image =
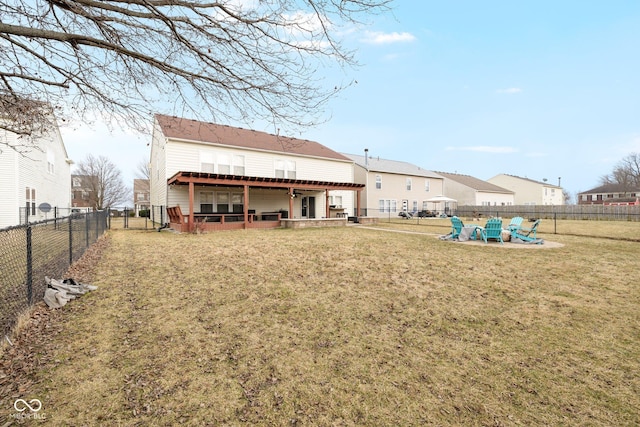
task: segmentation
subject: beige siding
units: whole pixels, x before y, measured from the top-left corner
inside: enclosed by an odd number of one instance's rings
[[[489,182],[515,192],[514,204],[519,205],[560,205],[564,204],[564,198],[562,189],[556,186],[540,183],[517,177],[504,174],[500,174],[488,180]]]
[[[438,195],[443,194],[443,180],[436,178],[430,178],[419,176],[410,176],[372,171],[368,172],[367,186],[363,200],[363,208],[366,208],[367,216],[380,217],[386,217],[390,215],[396,215],[403,210],[403,202],[406,201],[408,211],[413,212],[414,210],[421,211],[425,209],[433,210],[433,207],[425,201]],[[390,207],[390,213],[387,210],[381,211],[381,199],[385,205]],[[377,176],[381,177],[381,189],[376,188]],[[407,179],[411,179],[411,189],[407,189]],[[427,181],[429,184],[427,192]]]
[[[295,162],[295,179],[310,180],[320,180],[338,182],[353,182],[353,171],[351,163],[315,158],[266,152],[207,145],[196,143],[172,140],[166,147],[167,169],[167,178],[180,171],[211,172],[211,170],[203,170],[201,159],[205,159],[207,163],[212,160],[214,166],[213,173],[227,173],[220,169],[226,163],[222,159],[230,159],[231,173],[233,175],[233,167],[238,166],[234,162],[234,156],[242,156],[244,160],[244,175],[260,177],[276,177],[276,161]]]

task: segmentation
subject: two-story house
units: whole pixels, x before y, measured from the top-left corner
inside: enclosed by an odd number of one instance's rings
[[[613,205],[633,205],[640,204],[639,200],[640,196],[640,188],[635,188],[620,184],[613,183],[611,184],[605,184],[578,194],[578,204],[590,204]]]
[[[73,209],[84,211],[95,207],[95,203],[96,197],[94,193],[94,188],[96,188],[94,181],[98,178],[94,176],[73,174],[71,177],[71,203]]]
[[[504,206],[513,205],[515,199],[514,192],[494,184],[468,175],[453,173],[442,172],[438,171],[437,173],[444,177],[444,194],[458,201],[458,206]]]
[[[37,221],[53,217],[55,208],[68,212],[70,205],[70,188],[71,166],[72,162],[68,157],[61,135],[57,126],[52,126],[34,137],[33,143],[37,148],[25,153],[11,148],[20,146],[20,138],[17,134],[4,130],[0,130],[0,185],[0,199],[3,203],[0,207],[0,228],[17,225],[21,223]]]
[[[181,231],[194,230],[198,227],[205,229],[261,228],[281,226],[281,219],[329,219],[332,215],[331,207],[341,206],[344,222],[350,216],[359,217],[360,193],[365,185],[354,183],[354,168],[352,160],[316,142],[292,138],[256,131],[164,115],[156,115],[154,119],[150,163],[150,204],[167,207],[170,226]]]
[[[149,210],[150,206],[150,194],[149,179],[134,179],[133,191],[133,195],[135,216],[140,216],[140,211]]]
[[[565,201],[562,187],[545,182],[541,182],[530,179],[507,174],[499,174],[486,181],[514,192],[514,205],[564,205]]]
[[[367,149],[364,156],[349,154],[343,154],[355,162],[355,176],[356,182],[364,184],[365,188],[362,200],[367,216],[381,218],[396,216],[401,212],[409,212],[413,214],[430,211],[438,207],[435,204],[427,201],[435,196],[443,194],[443,178],[436,173],[406,162],[384,159],[369,156]]]

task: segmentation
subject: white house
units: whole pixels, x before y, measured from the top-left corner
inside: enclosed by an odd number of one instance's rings
[[[355,181],[366,185],[362,200],[367,216],[383,218],[390,216],[396,216],[401,212],[417,213],[440,208],[427,200],[443,193],[443,177],[433,172],[406,162],[383,159],[369,156],[366,150],[364,156],[349,154],[344,154],[355,162]]]
[[[519,205],[564,205],[565,201],[563,191],[561,187],[545,182],[541,182],[530,179],[507,174],[499,174],[486,181],[491,183],[510,190],[514,192],[514,204]]]
[[[458,201],[458,206],[506,206],[514,204],[514,192],[483,180],[467,175],[453,173],[437,172],[437,174],[444,177],[444,194]]]
[[[279,226],[282,219],[326,219],[339,216],[341,220],[351,216],[359,216],[360,193],[364,185],[354,183],[354,168],[352,160],[316,142],[297,139],[250,130],[164,115],[156,115],[154,119],[150,165],[150,205],[155,206],[167,206],[171,227],[186,231],[196,229],[263,228]]]
[[[0,228],[17,225],[26,221],[33,222],[53,217],[53,208],[59,208],[68,214],[71,200],[71,161],[68,156],[57,125],[35,138],[34,144],[37,148],[24,153],[20,153],[10,147],[20,145],[19,135],[5,130],[0,130],[0,199],[3,203],[0,209]]]

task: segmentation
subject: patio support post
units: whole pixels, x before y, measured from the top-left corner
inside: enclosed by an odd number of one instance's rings
[[[194,223],[194,192],[195,194],[194,188],[194,184],[191,180],[189,183],[189,220],[188,229],[191,233],[195,230]]]
[[[361,213],[361,196],[362,192],[361,190],[357,190],[356,199],[357,199],[356,208],[356,217],[359,217]]]
[[[294,196],[294,189],[292,186],[289,190],[288,195],[289,193],[289,214],[288,218],[290,218],[290,219],[294,218],[293,212],[294,202],[293,200]]]
[[[243,226],[245,229],[248,228],[249,216],[248,212],[249,202],[249,186],[244,184],[244,226]]]
[[[326,214],[325,218],[330,218],[330,214],[329,195],[329,189],[326,189],[325,192],[325,198]]]

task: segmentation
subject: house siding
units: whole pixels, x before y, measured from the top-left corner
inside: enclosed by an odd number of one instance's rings
[[[514,204],[519,205],[564,205],[564,195],[561,187],[534,181],[529,179],[504,174],[500,174],[486,181],[491,183],[510,190],[514,192]]]
[[[332,154],[333,158],[318,157],[314,154],[305,153],[305,145],[297,152],[284,152],[275,145],[273,152],[264,147],[250,148],[241,145],[231,146],[223,141],[219,143],[186,140],[178,138],[166,138],[156,119],[152,142],[150,187],[152,204],[157,205],[174,206],[179,205],[184,214],[189,214],[189,196],[188,187],[180,185],[167,187],[167,180],[179,172],[199,172],[226,175],[238,175],[265,178],[282,178],[312,181],[323,181],[346,183],[353,182],[354,176],[353,161],[327,150],[323,151]],[[290,197],[287,189],[278,190],[249,187],[249,207],[257,213],[281,210],[289,210]],[[327,210],[327,199],[325,190],[303,190],[296,190],[296,196],[293,200],[293,212],[289,212],[289,218],[303,218],[302,201],[304,197],[315,197],[315,212],[307,212],[306,217],[325,218]],[[227,188],[195,185],[194,189],[193,212],[201,212],[202,192],[213,193],[215,213],[216,199],[220,193],[242,194],[243,189],[238,187]],[[341,203],[348,215],[354,215],[356,207],[354,191],[333,190],[328,193],[330,197],[341,198]],[[280,174],[276,173],[276,164],[284,166],[285,173]],[[318,150],[318,143],[300,141],[301,144],[314,144],[314,150]],[[238,157],[242,157],[242,162],[237,162]]]
[[[407,200],[407,211],[413,212],[416,205],[417,211],[428,210],[433,210],[435,206],[425,201],[435,196],[443,194],[443,179],[418,176],[404,175],[381,172],[372,170],[368,172],[366,183],[366,195],[364,199],[367,210],[367,216],[382,217],[386,217],[390,215],[396,215],[403,210],[403,201]],[[385,201],[395,201],[395,209],[390,212],[380,210],[380,200]],[[376,188],[377,176],[381,176],[381,189]],[[411,190],[407,190],[407,178],[411,179]],[[429,181],[429,191],[426,191],[426,182]]]
[[[50,130],[38,139],[39,150],[34,150],[26,155],[21,155],[10,149],[3,150],[0,154],[2,165],[8,167],[2,168],[3,174],[3,188],[2,192],[4,205],[0,217],[0,228],[20,224],[20,209],[26,205],[26,188],[35,189],[35,203],[36,207],[45,202],[52,206],[66,210],[70,208],[71,200],[71,168],[58,128]],[[35,215],[30,214],[28,219],[32,222],[51,217],[54,213],[44,213],[37,209]],[[15,139],[15,135],[5,132],[1,137]],[[53,170],[48,166],[50,162],[53,166]],[[61,212],[65,214],[69,212]]]

